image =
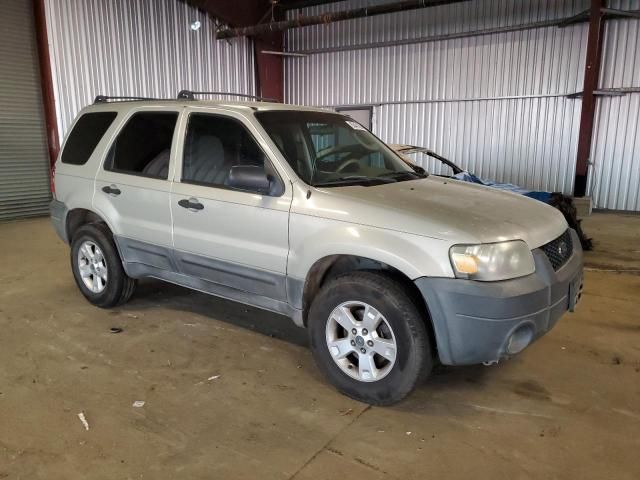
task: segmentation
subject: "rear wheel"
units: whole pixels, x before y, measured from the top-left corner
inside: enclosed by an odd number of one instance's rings
[[[375,405],[388,405],[400,401],[428,376],[432,367],[432,355],[424,318],[416,304],[406,292],[402,285],[386,275],[375,272],[362,271],[346,274],[336,278],[323,288],[314,300],[309,313],[309,330],[312,352],[320,368],[329,380],[343,393],[358,400]]]
[[[124,270],[110,231],[107,227],[101,224],[88,224],[79,228],[73,236],[71,247],[71,263],[73,275],[78,287],[87,300],[97,306],[104,308],[112,307],[126,302],[132,295],[136,284],[135,280],[127,276]]]

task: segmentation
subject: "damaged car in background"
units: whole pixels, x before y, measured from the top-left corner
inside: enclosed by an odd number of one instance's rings
[[[559,210],[564,216],[569,226],[577,232],[583,250],[592,250],[592,239],[586,236],[581,226],[581,221],[577,216],[577,211],[572,198],[560,192],[553,192],[529,190],[513,184],[496,182],[492,180],[483,179],[465,170],[450,160],[427,148],[402,144],[390,145],[406,162],[415,167],[424,168],[421,166],[429,164],[429,159],[433,159],[431,164],[435,163],[436,169],[431,172],[437,175],[508,191],[527,196],[548,204]]]

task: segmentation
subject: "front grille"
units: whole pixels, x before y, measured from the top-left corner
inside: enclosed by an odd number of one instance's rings
[[[564,233],[555,239],[541,247],[541,248],[549,260],[555,272],[564,265],[572,255],[573,251],[573,247],[572,238],[569,230],[566,230]]]

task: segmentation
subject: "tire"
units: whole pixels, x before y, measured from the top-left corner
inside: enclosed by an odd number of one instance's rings
[[[384,406],[393,404],[403,399],[428,377],[434,364],[425,316],[403,286],[386,274],[369,271],[359,271],[338,276],[321,289],[311,305],[308,320],[311,349],[316,362],[327,379],[342,393],[352,398],[368,404]],[[375,333],[362,329],[368,317],[382,319]],[[355,326],[357,335],[347,333],[344,324],[349,324],[351,317],[356,320]],[[390,355],[387,345],[395,344],[395,355]],[[361,350],[342,358],[349,348]],[[360,357],[363,350],[374,359],[375,366],[367,356]],[[393,357],[393,362],[378,353],[382,347],[383,354]],[[368,366],[377,374],[368,373]],[[345,309],[352,313],[344,315]],[[365,359],[361,364],[360,358]],[[368,325],[375,325],[376,321]]]
[[[71,266],[75,281],[82,294],[92,304],[102,308],[109,308],[122,304],[129,300],[135,289],[136,281],[125,274],[121,259],[117,250],[111,233],[106,225],[98,223],[84,225],[77,230],[73,236],[71,246]],[[97,263],[92,267],[86,260],[91,256],[85,253],[87,247],[93,254]],[[81,270],[85,273],[92,268],[96,269],[91,271],[86,282]],[[95,287],[95,281],[99,285],[95,288],[90,288],[90,284]],[[100,276],[104,274],[105,280]],[[85,250],[81,252],[84,246]]]

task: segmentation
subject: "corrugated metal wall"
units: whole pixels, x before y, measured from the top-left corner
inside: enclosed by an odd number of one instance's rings
[[[582,90],[588,24],[583,23],[564,28],[550,27],[404,45],[310,54],[306,57],[287,58],[285,64],[286,98],[288,102],[322,106],[374,105],[374,132],[389,143],[408,143],[431,147],[481,176],[520,184],[533,189],[555,190],[572,193],[574,179],[581,100],[565,98],[567,94]],[[302,28],[288,31],[286,44],[289,51],[306,51],[330,48],[337,49],[375,42],[411,39],[541,22],[569,17],[588,8],[589,0],[474,0],[469,2]],[[616,201],[604,201],[606,183],[617,183],[616,179],[601,172],[613,170],[606,162],[620,164],[612,168],[626,169],[631,160],[639,157],[640,140],[618,143],[624,134],[638,139],[637,98],[629,96],[599,101],[598,134],[609,149],[614,142],[621,155],[596,152],[595,196],[598,207],[638,209],[639,197],[630,195],[621,203],[622,194],[618,187],[612,195]],[[605,59],[614,49],[619,60],[608,60],[604,70],[625,69],[621,74],[603,73],[605,81],[619,86],[639,83],[640,68],[637,27],[615,27],[630,21],[622,20],[609,23]],[[305,9],[304,14],[339,11],[375,3],[367,0],[351,0]],[[628,113],[623,134],[618,124],[603,124],[603,119],[611,116],[606,109],[616,108],[614,115],[617,120],[625,102]],[[617,8],[634,8],[635,1],[622,2]],[[635,54],[635,64],[624,59]],[[290,17],[299,13],[291,10]]]
[[[287,45],[292,50],[305,50],[320,48],[362,44],[380,41],[397,40],[450,33],[457,33],[568,17],[589,7],[590,0],[471,0],[466,2],[358,19],[308,27],[288,31]],[[330,11],[340,11],[379,4],[390,3],[390,0],[349,0],[287,12],[289,18],[295,18],[299,12],[305,15],[314,15]]]
[[[50,199],[49,166],[39,72],[32,3],[24,0],[3,0],[1,4],[0,17],[0,220],[12,219],[43,214],[47,212]]]
[[[589,190],[592,194],[595,206],[599,208],[640,211],[640,93],[630,93],[624,96],[608,97],[598,97],[596,107],[596,120],[592,145]],[[603,61],[599,86],[605,88],[640,87],[640,19],[629,20],[610,20],[606,25],[603,49]],[[626,1],[609,1],[611,8],[626,9],[640,9],[640,0]]]
[[[303,58],[291,58],[286,61],[287,101],[325,106],[374,104],[374,131],[387,142],[415,144],[432,148],[481,176],[520,184],[530,188],[572,192],[581,102],[564,96],[582,89],[587,26],[581,24],[561,29],[552,27],[372,49],[313,54]],[[470,2],[335,23],[331,25],[292,30],[287,39],[288,50],[296,51],[438,35],[525,24],[568,17],[588,7],[588,1],[565,1],[475,0]],[[365,5],[364,0],[331,4],[332,11]],[[309,13],[318,13],[323,6],[310,9]]]
[[[65,134],[78,111],[93,100],[97,94],[142,96],[174,98],[179,90],[222,91],[255,94],[255,81],[253,51],[249,40],[245,38],[233,39],[229,42],[216,40],[214,22],[204,13],[176,0],[46,0],[46,13],[58,124],[61,137]],[[192,22],[201,22],[200,30],[191,30]]]

